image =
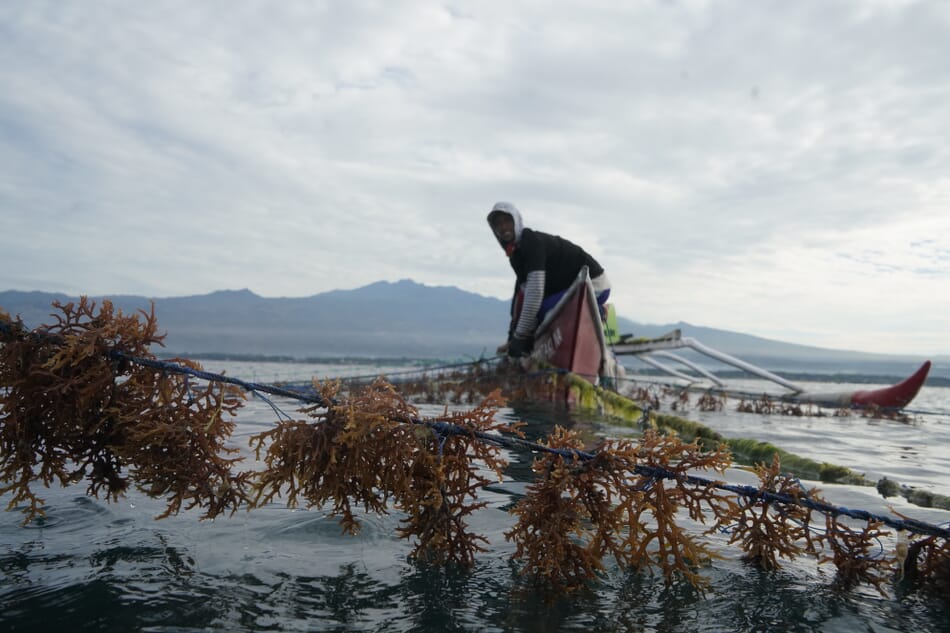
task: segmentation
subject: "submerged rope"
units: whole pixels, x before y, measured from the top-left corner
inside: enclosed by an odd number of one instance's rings
[[[351,376],[339,376],[340,381],[347,384],[354,383],[358,383],[362,381],[371,381],[377,378],[381,375],[387,378],[394,376],[417,375],[421,373],[433,372],[452,369],[457,369],[463,367],[470,367],[495,362],[505,358],[501,355],[497,355],[490,357],[486,357],[482,356],[475,360],[429,366],[424,366],[419,369],[415,369],[403,370],[395,372],[378,372],[374,374],[366,374]]]

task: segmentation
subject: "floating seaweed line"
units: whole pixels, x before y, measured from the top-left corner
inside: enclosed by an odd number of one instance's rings
[[[593,411],[619,425],[642,429],[651,427],[667,433],[675,433],[687,439],[699,439],[702,446],[712,449],[723,443],[727,444],[735,461],[750,466],[770,460],[777,453],[786,472],[827,483],[842,483],[876,488],[883,497],[901,496],[914,505],[950,510],[950,498],[921,488],[902,485],[886,478],[874,481],[846,467],[814,460],[787,452],[771,444],[748,438],[724,436],[705,425],[680,417],[690,406],[689,395],[682,389],[672,389],[665,385],[637,386],[622,393],[594,386],[580,377],[557,368],[543,367],[526,372],[511,364],[494,362],[490,359],[475,362],[467,369],[448,372],[436,367],[433,375],[424,371],[404,372],[402,380],[396,384],[401,393],[420,403],[461,405],[474,403],[495,389],[501,388],[509,400],[514,402],[563,400],[567,392],[575,403],[571,407],[578,411]],[[703,411],[723,410],[726,398],[721,394],[706,393],[697,400],[698,408]],[[415,373],[416,379],[406,379],[406,373]],[[681,415],[661,413],[665,409]]]
[[[902,516],[887,516],[833,505],[781,471],[778,456],[756,468],[760,486],[740,486],[696,475],[696,470],[724,473],[733,461],[724,443],[711,448],[648,428],[638,440],[611,439],[588,451],[577,433],[556,426],[544,441],[526,441],[518,424],[495,420],[495,413],[506,401],[496,389],[471,409],[426,419],[384,379],[344,395],[339,382],[314,382],[311,394],[207,372],[190,359],[159,361],[148,350],[160,341],[154,312],[124,315],[105,300],[99,310],[84,297],[78,305],[53,303],[55,323],[32,331],[0,312],[0,494],[11,494],[8,509],[22,509],[27,521],[43,514],[43,501],[32,490],[35,484],[88,482],[87,494],[115,501],[131,486],[168,503],[160,518],[192,508],[203,510],[202,519],[257,508],[281,498],[287,505],[330,506],[347,533],[361,529],[355,509],[384,514],[394,506],[405,513],[397,533],[417,544],[411,556],[469,568],[486,540],[468,529],[467,517],[488,503],[477,498],[480,490],[508,467],[500,448],[534,452],[534,480],[512,510],[518,521],[505,535],[528,577],[570,592],[597,578],[608,555],[627,568],[659,568],[669,583],[681,578],[702,589],[709,584],[699,570],[717,555],[707,543],[675,520],[681,510],[713,532],[727,527],[748,562],[768,570],[804,554],[836,567],[841,584],[869,583],[882,592],[886,581],[898,573],[929,589],[945,592],[950,578],[950,529]],[[292,398],[304,403],[303,419],[280,418],[273,428],[249,438],[262,469],[238,471],[238,449],[227,446],[245,392]],[[887,556],[873,554],[886,526],[915,537]],[[824,515],[824,531],[813,531],[812,511]],[[843,519],[863,522],[855,528]]]

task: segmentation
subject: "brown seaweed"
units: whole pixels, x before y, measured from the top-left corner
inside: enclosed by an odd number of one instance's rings
[[[394,508],[403,513],[397,534],[415,542],[412,557],[469,568],[487,541],[469,528],[468,519],[485,505],[479,490],[502,476],[507,464],[494,437],[520,438],[519,426],[495,419],[503,401],[500,384],[512,398],[543,398],[563,394],[564,384],[555,373],[532,377],[507,364],[495,370],[432,376],[398,389],[381,378],[370,385],[344,387],[341,382],[313,383],[324,405],[301,408],[302,419],[283,421],[250,439],[260,467],[249,470],[231,441],[234,414],[243,404],[243,394],[220,380],[194,381],[185,370],[200,370],[200,365],[186,359],[157,363],[149,348],[162,342],[153,311],[125,315],[106,300],[99,306],[83,297],[78,303],[54,303],[53,324],[30,330],[0,310],[0,494],[10,494],[8,509],[21,509],[27,522],[45,512],[36,488],[85,482],[88,494],[114,502],[131,487],[167,503],[159,518],[194,508],[206,519],[275,502],[330,508],[348,534],[360,530],[360,512],[382,514]],[[535,448],[534,481],[512,511],[517,521],[506,534],[526,576],[568,592],[596,579],[610,556],[623,568],[660,570],[668,584],[681,579],[701,589],[709,584],[699,570],[717,554],[694,524],[709,525],[705,533],[726,527],[747,561],[769,571],[802,555],[835,567],[839,587],[869,584],[882,593],[896,570],[916,585],[945,596],[950,582],[950,542],[938,536],[919,537],[889,554],[882,547],[885,532],[879,519],[847,519],[793,478],[781,474],[779,458],[755,468],[761,483],[754,495],[693,474],[699,471],[723,472],[732,462],[727,448],[649,429],[637,440],[608,440],[586,453],[580,433],[557,427]],[[409,397],[469,406],[468,410],[445,411],[439,418],[422,419]],[[684,390],[665,392],[680,408],[690,404]],[[811,525],[816,502],[824,512],[824,532]],[[701,408],[720,408],[723,402],[709,394],[698,403]],[[655,390],[638,394],[651,402],[660,400]],[[774,412],[776,403],[761,402]]]
[[[195,389],[185,378],[126,361],[126,356],[153,359],[148,346],[161,343],[154,312],[126,315],[104,300],[100,308],[84,297],[78,303],[53,303],[55,324],[28,333],[20,321],[11,324],[0,351],[0,408],[4,414],[0,428],[0,493],[12,493],[8,509],[21,507],[27,522],[43,513],[43,501],[35,492],[36,485],[67,484],[86,480],[88,494],[116,500],[132,483],[146,494],[167,499],[166,516],[184,508],[199,507],[209,519],[227,511],[233,512],[246,500],[245,476],[231,473],[236,449],[225,446],[234,424],[228,419],[240,405],[241,393],[217,384]]]

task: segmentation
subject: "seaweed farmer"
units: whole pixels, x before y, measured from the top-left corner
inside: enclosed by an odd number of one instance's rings
[[[529,354],[533,346],[533,334],[546,313],[554,306],[576,278],[583,266],[587,265],[598,304],[602,310],[610,292],[610,285],[603,268],[594,258],[580,247],[562,237],[524,227],[520,212],[512,203],[498,202],[493,207],[487,218],[492,231],[508,257],[516,278],[511,307],[511,322],[506,343],[500,346],[497,351],[515,358]]]

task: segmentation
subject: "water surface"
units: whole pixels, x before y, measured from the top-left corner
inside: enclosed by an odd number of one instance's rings
[[[135,491],[115,504],[87,497],[83,485],[42,490],[48,516],[23,527],[20,512],[0,512],[0,631],[96,630],[110,631],[950,631],[950,603],[889,587],[885,596],[866,586],[844,592],[833,588],[833,570],[802,558],[768,574],[746,566],[724,534],[710,537],[723,558],[702,570],[713,586],[705,595],[682,583],[667,587],[657,575],[608,567],[608,572],[588,589],[570,596],[555,596],[525,585],[510,557],[515,548],[503,536],[515,523],[507,511],[531,480],[530,456],[511,452],[505,482],[487,487],[482,496],[490,504],[473,518],[472,527],[491,542],[470,573],[408,562],[410,544],[394,537],[400,514],[363,517],[363,531],[356,537],[343,535],[336,520],[323,509],[289,509],[280,503],[212,521],[199,521],[197,511],[155,521],[164,505]],[[685,414],[729,436],[755,437],[805,457],[845,465],[874,478],[881,476],[950,495],[950,389],[925,387],[913,406],[920,411],[909,423],[861,418],[763,416],[726,410],[709,414],[689,409]],[[273,363],[208,363],[205,368],[253,381],[294,380],[316,375],[369,373],[373,368]],[[886,514],[892,508],[932,523],[950,522],[950,512],[914,507],[899,499],[883,499],[871,488],[821,484],[824,495],[834,503]],[[502,409],[498,415],[529,421],[529,433],[543,434],[554,421],[597,435],[619,435],[631,432],[595,415],[578,416],[552,407]],[[247,451],[246,438],[272,425],[277,417],[266,402],[252,397],[236,419],[235,444]],[[726,474],[730,481],[749,484],[748,474],[737,469]],[[438,415],[443,407],[426,406],[423,415]],[[293,414],[294,404],[282,401],[280,406]]]

